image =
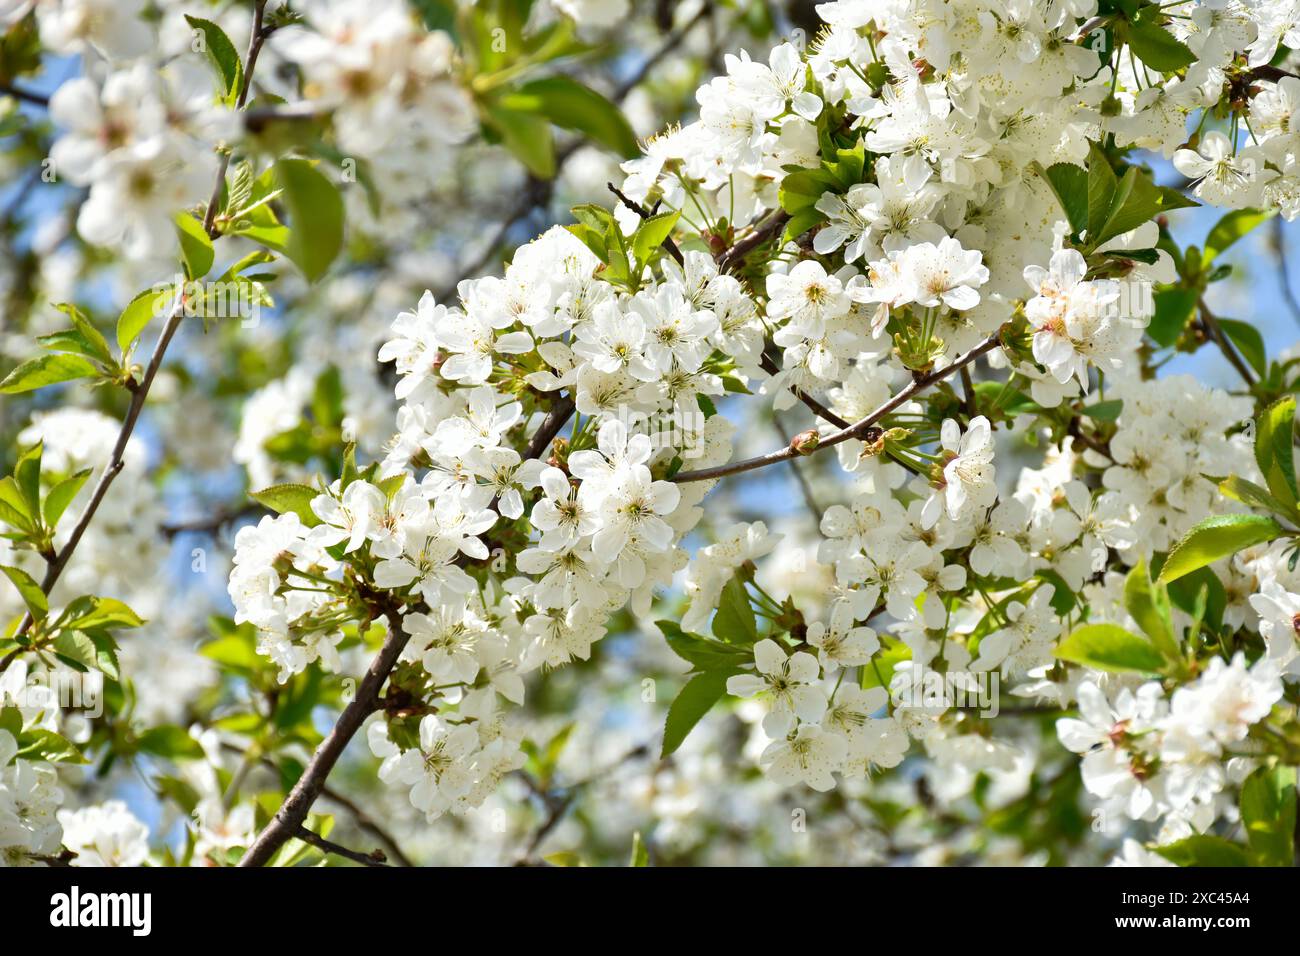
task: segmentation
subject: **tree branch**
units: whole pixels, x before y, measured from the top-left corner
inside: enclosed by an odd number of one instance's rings
[[[718,264],[720,272],[727,272],[742,264],[750,253],[784,228],[790,218],[789,214],[782,210],[771,214],[744,239],[738,242],[719,258]]]
[[[317,749],[300,777],[271,821],[250,847],[240,862],[241,867],[263,866],[302,825],[312,805],[324,792],[326,779],[349,743],[367,717],[376,709],[379,693],[410,638],[401,627],[402,610],[389,595],[384,595],[391,603],[382,609],[389,625],[389,634],[358,688],[355,697],[344,709],[335,725]],[[563,397],[551,410],[526,447],[524,459],[538,458],[573,413],[574,403],[572,397]],[[417,611],[424,605],[413,605]]]
[[[7,95],[26,103],[48,109],[49,97],[45,95],[14,86],[10,84],[0,84],[0,95]]]
[[[322,837],[304,826],[299,826],[294,834],[297,838],[327,853],[343,857],[368,867],[387,867],[387,859],[381,850],[376,849],[369,854],[364,854],[328,840]]]
[[[1202,296],[1199,301],[1202,326],[1208,337],[1215,342],[1225,357],[1241,377],[1248,388],[1253,388],[1255,381],[1253,373],[1227,337],[1217,319]]]
[[[863,419],[818,440],[816,444],[811,446],[799,436],[785,447],[763,455],[710,468],[678,473],[670,479],[676,483],[716,479],[772,465],[833,446],[852,438],[862,438],[880,420],[929,386],[957,372],[1000,344],[1000,330],[948,365],[916,378],[913,382]]]
[[[184,317],[184,297],[178,295],[165,321],[154,351],[141,379],[131,390],[131,400],[108,462],[93,491],[91,497],[67,541],[48,564],[41,586],[42,591],[48,596],[59,579],[117,475],[124,468],[124,453],[168,348]],[[246,100],[258,51],[265,37],[262,26],[264,10],[267,0],[255,0],[253,25],[244,80],[237,107],[241,109]],[[213,227],[230,154],[226,153],[220,163],[215,185],[204,218],[204,224],[210,235],[216,237]],[[23,637],[30,629],[34,621],[29,611],[24,616],[14,637]],[[0,672],[4,671],[14,658],[16,651],[0,662]]]
[[[343,710],[333,728],[318,747],[301,776],[271,821],[248,849],[240,862],[241,867],[261,866],[268,862],[277,850],[301,828],[311,807],[323,791],[326,778],[366,718],[375,710],[379,692],[411,637],[401,628],[401,612],[395,606],[385,610],[390,631],[379,653],[371,663],[353,699]]]

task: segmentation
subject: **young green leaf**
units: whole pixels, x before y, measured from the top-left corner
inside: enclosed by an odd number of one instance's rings
[[[699,721],[725,693],[727,679],[738,671],[712,671],[699,674],[690,679],[670,705],[665,724],[661,757],[667,757],[678,749],[689,733]]]
[[[1180,866],[1187,867],[1241,867],[1249,865],[1249,858],[1241,847],[1220,837],[1205,835],[1195,835],[1174,843],[1154,847],[1155,852]]]
[[[1172,662],[1180,659],[1179,643],[1174,631],[1169,600],[1163,586],[1151,584],[1145,560],[1140,559],[1126,577],[1124,595],[1126,608],[1143,632],[1157,648],[1166,660]]]
[[[1298,496],[1293,451],[1293,436],[1296,402],[1294,396],[1287,396],[1273,403],[1261,412],[1256,422],[1255,455],[1257,463],[1272,495],[1287,505],[1296,505]]]
[[[34,390],[50,385],[99,375],[99,369],[90,361],[81,355],[65,354],[44,355],[23,363],[11,371],[0,383],[0,394],[16,394]]]
[[[680,215],[676,210],[652,216],[642,221],[633,237],[633,253],[639,264],[648,262],[655,250],[659,248],[670,235]]]
[[[291,512],[298,515],[305,526],[312,527],[321,522],[311,508],[311,501],[321,493],[307,485],[288,483],[270,486],[262,490],[250,493],[250,497],[278,514],[282,514]]]
[[[1261,864],[1268,866],[1292,866],[1294,862],[1294,848],[1297,807],[1296,780],[1296,768],[1279,766],[1275,768],[1261,767],[1248,778],[1242,788],[1240,802],[1241,816],[1250,846]]]
[[[303,159],[290,158],[277,161],[275,168],[276,181],[283,190],[282,198],[289,215],[289,234],[283,251],[301,270],[309,281],[314,282],[322,276],[342,249],[344,232],[344,208],[342,199],[335,185],[310,162]]]
[[[633,837],[633,844],[630,857],[629,866],[634,867],[649,867],[649,856],[647,847],[641,835],[640,831],[635,831]]]
[[[187,213],[178,213],[174,220],[180,243],[181,255],[185,268],[187,278],[192,280],[202,278],[211,270],[215,256],[212,241],[199,220]]]
[[[543,116],[555,125],[582,133],[626,159],[636,157],[640,151],[634,131],[618,107],[602,95],[567,76],[557,75],[531,81],[503,95],[499,102],[504,109]]]
[[[155,289],[148,289],[135,296],[120,315],[116,327],[116,340],[124,358],[131,350],[139,336],[147,326],[151,319],[159,315],[159,310],[167,300],[172,290],[162,291]]]
[[[1165,659],[1153,643],[1116,625],[1110,624],[1088,624],[1076,629],[1060,643],[1055,652],[1057,658],[1101,670],[1121,672],[1159,673],[1165,665]]]
[[[1253,545],[1273,540],[1284,533],[1283,528],[1271,518],[1253,514],[1212,515],[1198,523],[1176,544],[1163,565],[1157,583],[1166,584],[1198,569]]]
[[[204,50],[217,71],[222,83],[223,98],[233,104],[242,84],[243,66],[235,47],[222,29],[212,21],[188,15],[184,18],[196,32],[202,36]]]
[[[1274,217],[1278,213],[1276,209],[1262,211],[1250,208],[1233,210],[1224,215],[1210,230],[1202,252],[1201,265],[1202,271],[1221,253],[1258,226]]]
[[[1178,40],[1166,30],[1148,18],[1141,18],[1131,25],[1128,34],[1128,40],[1134,54],[1148,67],[1162,73],[1179,70],[1195,62],[1196,57],[1187,45]]]
[[[512,154],[538,179],[548,180],[554,177],[556,170],[554,143],[550,121],[538,115],[508,109],[498,104],[491,104],[487,108],[489,127]]]
[[[1089,210],[1089,172],[1083,168],[1071,163],[1056,163],[1041,172],[1064,210],[1072,232],[1077,235],[1087,229]]]
[[[0,566],[0,570],[5,574],[18,591],[32,616],[33,620],[42,620],[48,613],[48,601],[40,586],[28,573],[17,567],[5,566]]]
[[[733,576],[723,588],[718,609],[713,621],[712,630],[714,636],[725,642],[747,646],[755,643],[757,639],[757,627],[755,615],[743,583],[738,576]]]

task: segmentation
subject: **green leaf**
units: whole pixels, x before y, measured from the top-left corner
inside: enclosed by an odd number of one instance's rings
[[[221,28],[211,21],[186,14],[185,18],[192,28],[201,32],[203,36],[205,51],[209,59],[216,68],[223,85],[223,96],[228,102],[233,104],[242,84],[243,66],[235,47]]]
[[[782,242],[794,241],[814,227],[827,220],[828,216],[811,206],[809,206],[791,216],[786,225],[783,235]]]
[[[1101,230],[1110,211],[1118,180],[1104,151],[1095,143],[1091,143],[1088,162],[1087,200],[1088,206],[1087,220],[1089,239]]]
[[[19,749],[18,756],[28,760],[42,760],[54,763],[85,763],[86,761],[76,744],[59,734],[42,728],[33,728],[22,733],[18,738]]]
[[[1139,560],[1126,577],[1124,595],[1126,608],[1143,632],[1156,647],[1167,661],[1173,662],[1180,659],[1179,645],[1173,627],[1169,599],[1164,587],[1152,585],[1144,558]]]
[[[1270,491],[1277,499],[1290,506],[1296,505],[1297,499],[1296,476],[1293,453],[1293,434],[1296,402],[1294,396],[1287,396],[1275,402],[1261,412],[1256,422],[1255,455],[1257,463]]]
[[[787,174],[782,180],[779,189],[779,200],[783,210],[794,216],[812,207],[828,192],[838,192],[838,183],[829,173],[820,168],[803,168]]]
[[[1243,867],[1249,865],[1249,859],[1243,849],[1237,845],[1219,837],[1204,835],[1196,835],[1171,844],[1153,847],[1155,852],[1182,867]]]
[[[116,327],[116,339],[123,356],[127,355],[138,338],[151,320],[157,316],[159,303],[165,302],[171,290],[163,291],[149,289],[138,294],[128,304],[119,317]]]
[[[1267,866],[1292,866],[1294,861],[1294,845],[1297,805],[1295,768],[1281,766],[1274,768],[1261,767],[1248,778],[1242,788],[1240,802],[1241,815],[1249,843],[1260,863]]]
[[[670,706],[666,718],[661,758],[668,756],[676,751],[696,724],[725,693],[727,678],[737,671],[711,671],[695,675],[681,690]]]
[[[1256,509],[1282,514],[1290,514],[1290,510],[1267,490],[1248,480],[1232,475],[1219,483],[1219,489],[1224,495]]]
[[[1198,569],[1253,545],[1273,540],[1284,533],[1282,527],[1271,518],[1252,514],[1213,515],[1194,526],[1173,548],[1161,570],[1157,583],[1168,583]]]
[[[1195,56],[1188,47],[1160,26],[1148,19],[1141,19],[1131,24],[1128,34],[1128,40],[1134,54],[1151,69],[1164,73],[1178,70],[1188,66],[1196,60]]]
[[[91,473],[91,469],[87,468],[75,473],[59,482],[52,487],[46,497],[43,508],[45,527],[54,528],[62,515],[85,483]]]
[[[14,527],[30,533],[38,530],[39,524],[35,517],[35,512],[15,480],[11,475],[0,478],[0,520]]]
[[[297,514],[305,526],[313,527],[321,522],[310,506],[311,501],[321,493],[309,486],[299,484],[287,483],[272,486],[252,493],[248,496],[279,514],[291,512]]]
[[[1185,612],[1195,620],[1203,620],[1214,633],[1222,627],[1223,616],[1227,603],[1225,587],[1211,568],[1203,567],[1170,583],[1167,590],[1171,603]],[[1203,606],[1200,606],[1202,591],[1205,596]]]
[[[1052,165],[1041,173],[1048,183],[1066,214],[1072,233],[1078,234],[1087,229],[1089,212],[1089,172],[1080,166],[1070,163],[1058,163]]]
[[[734,645],[726,644],[684,631],[675,621],[661,620],[656,622],[671,650],[699,671],[723,669],[733,669],[747,662],[752,656],[747,649]]]
[[[1055,652],[1057,658],[1101,670],[1123,672],[1159,673],[1164,665],[1164,658],[1151,642],[1122,628],[1112,624],[1089,624],[1078,628],[1059,644]]]
[[[749,646],[757,641],[757,627],[754,613],[748,594],[740,577],[737,575],[732,577],[724,587],[721,593],[719,607],[712,624],[712,634],[721,640],[729,643]]]
[[[15,466],[13,478],[29,513],[34,516],[40,513],[40,483],[43,441],[39,441],[23,452]]]
[[[1174,286],[1156,290],[1153,296],[1155,311],[1147,329],[1147,334],[1160,345],[1166,347],[1172,346],[1178,339],[1196,310],[1200,294],[1197,289]]]
[[[88,635],[74,630],[64,630],[58,634],[52,646],[52,650],[58,658],[79,672],[84,672],[98,666],[98,652],[94,643]]]
[[[1206,240],[1201,259],[1202,269],[1209,265],[1218,255],[1261,224],[1273,218],[1277,210],[1238,209],[1227,213],[1212,228]]]
[[[183,728],[173,725],[162,725],[147,730],[137,738],[137,745],[140,750],[170,759],[200,759],[203,755],[202,747]]]
[[[184,263],[187,277],[192,280],[206,276],[211,269],[215,256],[212,241],[199,220],[187,213],[178,213],[174,219],[180,243],[181,256]]]
[[[1265,342],[1259,330],[1248,322],[1218,317],[1217,322],[1254,370],[1263,378],[1267,373],[1267,356]]]
[[[95,631],[87,634],[96,648],[96,666],[109,678],[116,681],[121,681],[117,652],[117,644],[111,635],[105,631]]]
[[[86,631],[93,629],[124,627],[137,627],[146,623],[131,608],[121,601],[113,598],[105,597],[84,596],[75,600],[67,606],[59,619],[63,627]]]
[[[548,120],[535,114],[510,110],[496,103],[487,107],[490,128],[511,153],[536,177],[543,180],[553,179],[556,171],[554,144],[551,126]]]
[[[649,856],[647,847],[641,835],[640,831],[635,831],[633,837],[633,844],[629,862],[629,866],[634,867],[649,867]]]
[[[19,568],[10,566],[0,566],[0,570],[8,577],[18,591],[34,620],[41,621],[48,613],[48,602],[45,594],[37,582],[26,572]]]
[[[69,317],[76,335],[84,347],[73,351],[79,351],[110,366],[113,365],[113,357],[106,340],[100,331],[96,328],[87,315],[74,305],[69,303],[64,303],[55,307]]]
[[[649,217],[641,222],[633,237],[633,253],[638,263],[645,263],[650,260],[655,250],[660,248],[664,241],[669,237],[680,215],[676,210]]]
[[[282,198],[290,219],[290,230],[283,252],[300,268],[309,281],[314,282],[322,276],[343,247],[344,207],[342,199],[335,185],[306,159],[280,159],[275,166],[276,179],[283,192]]]
[[[1100,402],[1082,409],[1082,414],[1098,421],[1115,421],[1121,413],[1124,405],[1122,398]]]
[[[625,158],[637,157],[641,152],[634,131],[618,107],[604,96],[567,76],[557,75],[531,81],[503,95],[499,102],[504,109],[543,116],[555,125],[580,132]]]
[[[9,373],[0,383],[0,394],[17,394],[41,388],[49,385],[99,375],[99,369],[83,356],[68,354],[42,355],[23,363]]]

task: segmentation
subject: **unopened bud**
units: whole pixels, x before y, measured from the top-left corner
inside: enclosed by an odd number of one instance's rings
[[[790,442],[790,447],[798,454],[806,456],[811,454],[820,446],[820,435],[814,428],[795,435]]]

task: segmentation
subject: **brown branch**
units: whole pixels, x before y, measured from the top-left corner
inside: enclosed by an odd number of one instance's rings
[[[258,836],[240,861],[240,867],[264,866],[280,847],[301,828],[312,805],[322,795],[326,778],[366,718],[375,710],[379,692],[411,637],[401,628],[401,613],[394,607],[385,609],[389,627],[389,633],[379,653],[371,663],[352,701],[345,707],[336,723],[314,753],[306,768],[268,825]]]
[[[637,213],[643,221],[649,219],[651,215],[642,205],[630,199],[612,183],[607,183],[607,187],[620,201],[623,205]],[[680,266],[684,266],[684,257],[676,243],[670,236],[666,236],[661,243],[662,248],[666,250]]]
[[[275,28],[264,25],[264,14],[267,0],[254,0],[253,20],[248,49],[245,59],[245,69],[242,83],[235,106],[236,111],[242,111],[246,104],[252,81],[253,73],[262,47],[266,39]],[[203,221],[203,226],[210,238],[215,239],[221,234],[216,225],[216,217],[219,210],[221,196],[232,151],[226,150],[222,154],[214,187]]]
[[[768,240],[775,234],[779,234],[791,217],[783,210],[771,214],[746,237],[721,255],[718,262],[720,272],[732,271],[736,267],[742,265],[749,254]]]
[[[369,833],[386,846],[388,855],[392,856],[399,866],[411,868],[415,865],[402,850],[395,838],[371,818],[368,813],[354,801],[327,785],[321,791],[322,797],[342,807],[351,814],[358,829]]]
[[[1279,262],[1279,283],[1284,301],[1286,302],[1295,322],[1300,325],[1300,304],[1293,289],[1287,257],[1288,252],[1285,226],[1283,220],[1279,217],[1275,217],[1273,223],[1273,243]]]
[[[57,582],[100,506],[114,480],[124,467],[124,453],[168,348],[184,317],[184,297],[178,295],[166,319],[153,353],[140,381],[131,387],[131,400],[108,462],[96,485],[86,506],[66,543],[49,562],[40,588],[48,596]],[[262,25],[266,0],[255,0],[253,25],[244,80],[238,103],[240,109],[245,103],[259,49],[266,35]],[[220,163],[215,185],[204,219],[205,227],[215,239],[214,224],[230,156],[227,152]],[[31,613],[26,612],[14,637],[25,636],[33,624]],[[0,662],[0,673],[9,666],[20,649],[16,649]]]
[[[214,535],[226,526],[242,519],[270,513],[265,507],[255,502],[240,507],[223,510],[213,515],[196,519],[166,523],[160,526],[161,533],[169,538],[186,533]]]
[[[1249,388],[1253,388],[1255,381],[1254,376],[1249,367],[1237,352],[1203,297],[1200,297],[1199,304],[1202,327],[1208,338],[1212,339],[1226,358]]]
[[[410,638],[401,627],[402,609],[385,594],[391,603],[381,609],[388,621],[389,634],[358,688],[354,699],[345,707],[338,720],[317,749],[300,777],[271,821],[250,847],[240,862],[241,867],[263,866],[302,825],[312,805],[323,794],[327,778],[348,744],[366,719],[378,706],[379,693]],[[526,447],[524,454],[525,459],[539,458],[573,412],[574,404],[572,397],[565,397],[556,403]],[[412,605],[417,610],[424,605]]]
[[[406,855],[395,838],[371,818],[363,808],[349,797],[326,785],[322,788],[321,797],[340,806],[349,813],[358,829],[369,834],[384,845],[387,855],[393,858],[401,867],[411,867],[415,865]],[[279,776],[283,773],[282,768],[268,755],[263,754],[257,761],[261,766]],[[244,749],[232,743],[223,741],[221,746],[225,751],[242,756],[246,753]]]
[[[377,849],[368,854],[364,854],[328,840],[322,837],[304,826],[299,826],[294,834],[295,837],[329,854],[337,855],[369,867],[387,867],[387,859],[383,852]]]
[[[760,468],[792,459],[798,456],[811,454],[853,438],[862,438],[880,420],[929,386],[950,376],[997,346],[1000,341],[1000,330],[948,365],[915,378],[910,384],[866,417],[847,427],[819,439],[812,445],[806,436],[798,436],[785,447],[763,455],[710,468],[678,473],[670,479],[676,482],[686,482],[716,479]]]
[[[850,423],[832,411],[810,395],[794,386],[790,386],[789,390],[806,406],[817,416],[833,424],[838,428],[848,428]],[[760,358],[760,366],[771,375],[777,375],[781,370],[774,359],[765,351]]]
[[[0,84],[0,95],[6,95],[26,103],[48,109],[49,97],[45,95],[14,86],[10,84]]]

